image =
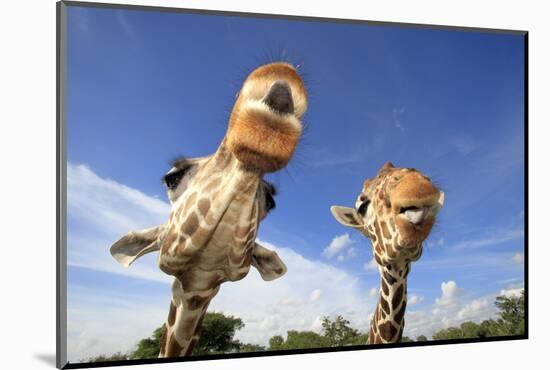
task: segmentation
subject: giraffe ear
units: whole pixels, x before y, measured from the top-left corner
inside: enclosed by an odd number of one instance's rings
[[[339,206],[332,206],[331,211],[333,215],[337,221],[345,226],[351,227],[358,228],[363,226],[363,221],[361,216],[357,212],[354,208],[345,207]]]
[[[282,261],[276,252],[268,249],[264,247],[257,243],[255,243],[253,251],[252,260],[252,264],[259,272],[263,280],[270,281],[278,278],[284,275],[287,270],[286,265]]]
[[[164,225],[155,227],[131,232],[124,236],[112,245],[110,249],[111,254],[115,260],[126,267],[133,263],[136,259],[148,253],[160,250],[160,244],[158,240],[164,229]]]

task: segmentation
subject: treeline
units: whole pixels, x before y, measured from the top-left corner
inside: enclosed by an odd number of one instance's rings
[[[234,338],[237,331],[245,326],[241,319],[233,316],[227,316],[218,312],[206,313],[202,326],[201,335],[192,356],[226,353],[251,352],[297,349],[338,347],[352,345],[366,345],[368,333],[363,333],[351,326],[349,321],[340,316],[336,316],[333,320],[325,316],[322,321],[322,329],[320,334],[312,331],[299,331],[293,330],[287,331],[286,339],[280,335],[276,335],[270,338],[268,347],[247,343],[243,343]],[[521,335],[525,333],[524,308],[524,290],[519,297],[498,296],[495,302],[498,312],[498,318],[485,320],[478,324],[470,321],[463,323],[459,326],[440,330],[432,334],[432,340],[442,340],[470,338],[481,338],[499,336]],[[110,356],[98,356],[84,362],[112,361],[132,359],[148,359],[158,357],[162,332],[162,327],[155,330],[152,336],[139,341],[135,350],[127,354],[117,353]],[[401,342],[422,342],[430,340],[424,335],[420,335],[415,339],[403,337]]]
[[[499,318],[495,320],[493,319],[485,320],[479,324],[472,322],[467,322],[463,323],[458,327],[452,327],[441,330],[433,334],[433,340],[472,338],[481,338],[499,336],[523,335],[525,332],[525,296],[523,289],[519,297],[515,297],[497,296],[495,304],[498,309]]]

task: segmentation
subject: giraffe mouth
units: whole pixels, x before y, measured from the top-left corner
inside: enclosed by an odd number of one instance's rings
[[[441,208],[444,201],[444,193],[440,192],[437,197],[431,197],[423,201],[411,202],[404,202],[396,207],[398,210],[398,217],[403,219],[414,225],[419,225],[430,219],[434,219]]]
[[[302,129],[301,122],[295,114],[294,104],[287,83],[277,82],[263,100],[246,100],[238,112],[233,114],[231,126],[228,133],[228,144],[230,149],[240,161],[249,168],[257,169],[261,172],[274,172],[286,166],[292,157],[301,135]]]
[[[400,216],[403,217],[411,223],[416,225],[420,224],[424,221],[426,216],[429,212],[430,207],[424,207],[410,206],[408,207],[401,207],[399,213]]]

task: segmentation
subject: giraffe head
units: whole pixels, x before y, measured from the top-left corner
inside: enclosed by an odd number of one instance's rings
[[[291,158],[302,132],[301,119],[307,108],[307,94],[302,80],[296,71],[289,63],[272,63],[258,68],[251,73],[244,83],[230,117],[228,131],[226,137],[228,149],[237,157],[239,161],[252,170],[263,172],[272,172],[283,168]]]
[[[209,284],[214,285],[227,280],[238,280],[246,275],[250,265],[256,266],[264,280],[270,280],[285,274],[286,268],[276,254],[254,243],[259,223],[275,205],[275,187],[262,179],[263,174],[276,171],[286,166],[293,154],[302,132],[301,119],[307,109],[307,95],[303,82],[294,68],[286,63],[273,63],[256,68],[245,81],[239,93],[230,117],[227,132],[221,144],[213,155],[196,158],[182,158],[177,160],[163,178],[171,205],[171,213],[167,223],[157,227],[129,233],[111,246],[111,253],[116,260],[126,266],[145,253],[159,251],[159,268],[168,274],[179,277],[183,274],[188,274],[191,267],[201,265],[204,271],[221,271],[212,275]],[[202,280],[197,276],[182,278],[183,282],[202,289]]]
[[[365,181],[361,192],[356,201],[355,208],[336,206],[330,207],[334,217],[343,225],[355,228],[372,240],[374,257],[379,265],[384,266],[402,261],[407,262],[418,260],[422,252],[422,243],[429,235],[444,201],[444,193],[438,189],[427,177],[415,169],[407,168],[397,168],[388,162],[379,171],[376,177]]]

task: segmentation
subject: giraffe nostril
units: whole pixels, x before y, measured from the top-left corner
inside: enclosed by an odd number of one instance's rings
[[[266,104],[271,108],[278,113],[283,114],[294,113],[294,106],[293,102],[292,95],[289,85],[284,81],[278,81],[273,84],[264,100],[265,104]]]

